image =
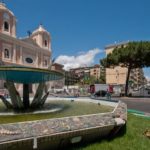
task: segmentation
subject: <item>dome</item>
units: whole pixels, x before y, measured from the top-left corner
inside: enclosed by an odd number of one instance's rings
[[[3,10],[1,11],[5,11],[9,13],[13,16],[14,16],[13,12],[11,11],[7,8],[6,9],[6,5],[4,3],[0,2],[0,11]]]
[[[35,34],[41,32],[46,32],[48,34],[50,33],[45,29],[44,28],[42,25],[38,25],[40,26],[34,31],[33,32],[32,34]]]
[[[50,33],[45,29],[44,28],[42,25],[39,25],[39,27],[37,29],[32,32],[31,37],[41,48],[48,49],[48,51],[51,47],[51,41],[50,43],[51,40]]]

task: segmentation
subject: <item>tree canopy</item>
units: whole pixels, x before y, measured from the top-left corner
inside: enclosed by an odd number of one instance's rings
[[[126,45],[121,45],[120,47],[116,47],[112,52],[113,53],[108,54],[106,58],[105,58],[100,61],[102,66],[103,65],[106,68],[118,66],[125,67],[129,68],[128,69],[127,77],[126,82],[125,94],[127,95],[128,89],[128,83],[131,69],[138,68],[149,67],[150,65],[150,42],[148,41],[141,41],[139,42],[130,42]]]

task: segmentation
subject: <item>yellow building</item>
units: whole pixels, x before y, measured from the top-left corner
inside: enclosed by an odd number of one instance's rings
[[[113,68],[106,68],[106,82],[107,84],[120,85],[125,85],[127,76],[127,71],[128,71],[126,67],[117,66]],[[144,80],[145,80],[144,74],[142,68],[137,68],[132,70],[131,71],[130,78],[129,80],[133,87],[138,87],[144,84]],[[118,43],[106,46],[105,48],[106,54],[107,55],[113,51],[115,49],[113,48],[118,48],[122,46],[125,46],[129,43],[127,42],[121,42],[123,43]]]

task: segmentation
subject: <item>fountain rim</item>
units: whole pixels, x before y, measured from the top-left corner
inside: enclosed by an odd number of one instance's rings
[[[33,67],[21,66],[0,66],[0,71],[12,71],[10,70],[15,71],[31,71],[38,72],[53,73],[60,73],[58,74],[62,75],[64,74],[58,71],[52,70],[45,68],[47,69]]]
[[[52,75],[56,75],[57,77],[57,79],[51,79],[51,78],[44,80],[41,76],[41,80],[39,81],[34,78],[34,81],[32,82],[30,79],[30,83],[38,83],[49,81],[57,80],[58,78],[61,79],[64,77],[64,74],[58,71],[48,69],[47,67],[46,69],[40,68],[31,67],[23,66],[0,66],[0,74],[3,73],[7,74],[7,72],[15,72],[19,73],[21,72],[30,73],[30,75],[33,71],[33,75],[35,73],[39,74],[40,72],[42,77],[43,74],[43,76],[47,75],[51,76]],[[10,80],[8,76],[8,79],[6,76],[8,75],[5,75],[5,77],[0,77],[0,79],[5,79],[3,80],[11,81],[11,79]],[[25,82],[20,82],[18,81],[20,80],[16,79],[13,81],[12,79],[13,83],[14,81],[17,83],[23,83]]]

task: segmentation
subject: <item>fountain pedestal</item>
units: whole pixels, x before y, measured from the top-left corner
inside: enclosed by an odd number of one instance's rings
[[[1,98],[7,108],[22,109],[27,109],[30,107],[35,108],[40,107],[44,104],[49,93],[47,92],[44,96],[44,90],[46,81],[59,80],[63,78],[63,74],[59,72],[49,70],[45,69],[32,68],[28,67],[24,67],[8,66],[1,66],[0,69],[0,79],[2,79],[6,81],[6,88],[8,89],[11,101],[11,103],[10,103],[4,98],[5,97]],[[36,91],[36,93],[33,100],[31,104],[30,105],[29,88],[29,84],[39,83],[39,85]],[[22,100],[18,91],[17,91],[15,86],[14,83],[18,83],[23,84],[23,98]]]
[[[23,84],[23,102],[24,108],[29,108],[30,104],[29,95],[29,84]]]

